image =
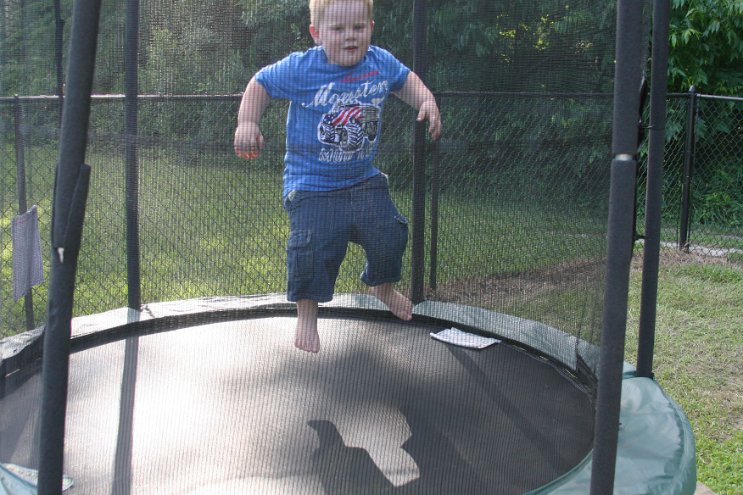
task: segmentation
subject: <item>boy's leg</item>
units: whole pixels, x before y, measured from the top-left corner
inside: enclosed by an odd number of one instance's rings
[[[409,298],[394,289],[393,283],[384,283],[370,288],[371,293],[387,306],[395,316],[403,320],[411,320],[413,305]]]
[[[306,299],[302,299],[296,302],[297,308],[297,323],[295,333],[295,347],[302,350],[315,353],[319,352],[320,348],[320,341],[317,327],[318,305],[317,301]]]
[[[340,265],[345,256],[348,242],[348,221],[343,214],[349,209],[342,204],[342,195],[330,193],[319,193],[304,191],[298,191],[285,197],[284,205],[289,216],[291,229],[287,245],[287,299],[297,303],[297,319],[295,333],[295,348],[314,353],[320,351],[320,341],[317,328],[318,310],[318,303],[331,300]]]
[[[407,244],[408,230],[407,219],[399,213],[390,196],[386,176],[380,175],[369,180],[365,189],[362,201],[357,202],[360,207],[356,212],[357,235],[353,240],[361,245],[366,252],[367,262],[361,277],[363,282],[370,286],[371,293],[387,306],[394,315],[403,320],[412,320],[412,303],[409,299],[394,288],[394,283],[401,279],[402,259]]]

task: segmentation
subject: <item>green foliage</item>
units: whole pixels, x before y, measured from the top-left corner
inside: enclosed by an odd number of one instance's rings
[[[687,91],[693,84],[703,93],[725,95],[739,95],[743,90],[743,0],[673,0],[670,28],[669,83],[669,91]]]
[[[743,121],[743,105],[738,102],[703,99],[699,102],[694,167],[694,175],[699,177],[694,183],[692,202],[695,206],[695,221],[705,225],[728,226],[734,228],[743,228],[743,190],[740,186],[743,182],[743,141],[740,134],[740,126]]]
[[[613,74],[613,42],[614,7],[611,3],[581,1],[568,4],[550,0],[526,3],[485,0],[468,0],[450,1],[438,0],[427,3],[426,57],[428,66],[426,77],[433,90],[502,91],[604,91],[610,88],[610,79]],[[404,61],[411,64],[412,26],[409,3],[382,0],[376,3],[376,41],[394,52]]]
[[[430,0],[428,4],[427,54],[429,83],[436,90],[609,91],[613,73],[615,2],[541,0],[527,3],[504,0]],[[294,50],[301,50],[313,45],[307,31],[309,16],[306,0],[209,0],[204,2],[188,0],[177,2],[142,2],[140,26],[141,93],[219,93],[240,92],[252,72]],[[706,93],[739,95],[743,89],[743,2],[739,0],[673,0],[670,31],[669,90],[684,91],[693,84]],[[57,87],[54,42],[55,21],[53,3],[40,0],[3,0],[0,28],[3,49],[0,58],[0,93],[5,94],[53,94]],[[101,15],[95,90],[100,93],[122,92],[125,1],[104,0]],[[412,2],[377,0],[375,41],[396,53],[405,63],[412,64]],[[66,45],[70,36],[72,0],[61,0]]]
[[[241,20],[242,10],[234,2],[218,0],[206,1],[187,0],[182,2],[163,3],[144,2],[140,28],[140,93],[181,94],[214,94],[235,93],[243,90],[248,78],[245,70],[244,53],[250,41],[249,33]]]
[[[307,49],[314,44],[309,34],[309,16],[308,2],[304,0],[281,0],[277,1],[263,0],[238,0],[242,10],[241,18],[250,36],[249,43],[247,43],[248,55],[246,60],[254,70],[283,57],[290,52]]]
[[[0,94],[7,95],[54,94],[57,85],[54,55],[54,15],[52,2],[10,0],[0,1],[0,85]]]
[[[693,193],[692,202],[695,206],[695,220],[701,224],[739,228],[743,227],[743,192],[730,189],[730,184],[743,184],[743,170],[741,170],[739,161],[721,162],[708,176],[708,182],[701,184]]]
[[[587,91],[606,90],[613,71],[613,7],[610,3],[582,1],[568,5],[552,0],[531,3],[493,2],[489,0],[460,0],[455,2],[438,0],[428,2],[427,57],[429,67],[427,78],[433,90],[482,90]],[[277,5],[260,0],[241,0],[243,21],[250,35],[248,62],[257,66],[276,60],[290,51],[307,48],[313,43],[307,34],[309,15],[305,0],[283,0]],[[374,42],[390,50],[405,63],[412,65],[412,3],[389,0],[378,0],[375,4],[375,26]]]

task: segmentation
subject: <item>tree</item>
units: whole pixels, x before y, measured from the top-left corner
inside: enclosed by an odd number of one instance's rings
[[[613,28],[615,7],[611,2],[539,0],[532,2],[510,0],[431,0],[427,2],[427,79],[434,90],[571,92],[608,90],[613,69]],[[375,41],[390,49],[406,63],[412,62],[412,2],[377,0],[375,4],[377,22]]]
[[[743,91],[743,0],[673,0],[670,24],[669,91],[686,91],[693,85],[703,92],[710,94],[727,95],[740,95]]]

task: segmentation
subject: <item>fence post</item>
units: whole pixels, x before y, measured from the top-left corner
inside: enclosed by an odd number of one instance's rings
[[[679,231],[678,250],[688,250],[689,219],[690,215],[690,192],[692,173],[694,164],[695,132],[698,100],[696,87],[692,85],[689,90],[690,99],[687,108],[687,115],[686,138],[684,156],[684,168],[682,192],[682,199]]]
[[[28,208],[27,204],[25,154],[25,138],[23,133],[22,116],[22,111],[19,97],[15,95],[14,112],[15,153],[16,163],[16,186],[18,209],[18,213],[22,214],[26,212]],[[33,297],[31,291],[24,296],[24,310],[27,330],[33,329],[35,325],[35,321],[33,305]]]

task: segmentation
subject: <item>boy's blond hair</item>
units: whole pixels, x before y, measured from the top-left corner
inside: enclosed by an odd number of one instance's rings
[[[317,26],[322,20],[326,7],[332,3],[345,0],[309,0],[310,19],[311,25]],[[362,0],[368,9],[369,20],[373,20],[373,0]]]

